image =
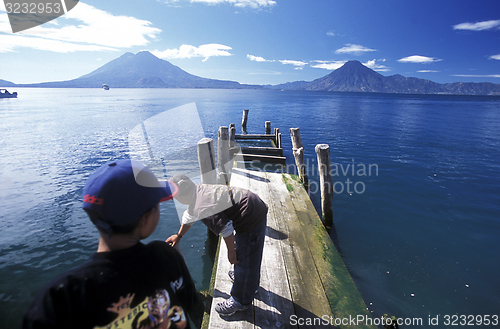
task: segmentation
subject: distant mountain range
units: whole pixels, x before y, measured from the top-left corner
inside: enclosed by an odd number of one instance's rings
[[[31,87],[66,88],[101,88],[104,83],[113,88],[217,88],[224,89],[263,88],[260,86],[246,85],[236,82],[203,78],[188,73],[176,66],[165,60],[159,59],[148,51],[144,51],[136,54],[130,53],[126,53],[118,58],[104,65],[92,72],[75,79],[66,81],[50,82],[31,84],[18,85],[16,86]]]
[[[16,84],[9,81],[4,80],[0,79],[0,85],[1,87],[5,87],[16,86]]]
[[[460,82],[454,83],[440,84],[429,80],[410,77],[405,77],[401,75],[384,76],[363,65],[358,61],[349,61],[338,69],[323,77],[310,82],[301,81],[272,86],[272,89],[324,91],[349,92],[397,93],[412,94],[449,94],[472,95],[500,95],[500,84],[486,83],[466,83]]]
[[[113,88],[207,88],[230,89],[261,89],[265,88],[285,90],[325,91],[348,92],[395,93],[414,94],[450,94],[473,95],[500,95],[500,84],[486,83],[455,83],[441,84],[428,80],[398,75],[384,76],[363,65],[358,61],[349,61],[338,69],[323,77],[310,82],[304,81],[291,82],[273,86],[247,85],[232,81],[218,80],[199,77],[188,73],[167,61],[158,58],[149,52],[144,51],[136,54],[127,53],[88,74],[72,80],[31,84],[17,84],[0,79],[0,86],[9,87],[87,88],[99,88],[106,84]]]

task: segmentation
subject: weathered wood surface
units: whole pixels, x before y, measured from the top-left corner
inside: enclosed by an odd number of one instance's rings
[[[251,139],[260,140],[271,140],[275,141],[276,137],[274,134],[236,134],[235,137],[236,140],[253,140]]]
[[[362,314],[370,316],[362,299],[340,257],[324,228],[303,186],[288,175],[252,171],[241,169],[234,169],[231,179],[231,185],[250,189],[259,195],[268,205],[269,209],[265,244],[262,264],[260,288],[254,300],[253,307],[225,319],[221,318],[215,310],[215,305],[229,297],[232,284],[227,274],[231,267],[227,259],[227,249],[223,241],[220,246],[210,317],[209,328],[334,328],[320,319],[350,318]],[[298,321],[291,321],[294,317],[317,322],[313,325],[293,325]],[[355,328],[367,327],[362,325]],[[339,326],[346,328],[350,326]]]
[[[328,230],[333,226],[333,182],[331,174],[331,167],[330,148],[328,144],[319,144],[315,146],[315,151],[317,155],[318,166],[320,179],[321,203],[323,220]]]
[[[306,171],[306,167],[304,159],[304,148],[302,142],[299,128],[290,128],[290,132],[292,144],[292,149],[295,160],[296,165],[298,170],[300,179],[307,188],[308,186],[308,176]]]
[[[228,176],[230,170],[229,167],[230,153],[229,155],[230,144],[229,127],[219,127],[218,136],[217,162],[217,167],[218,171],[217,180],[219,184],[224,184],[229,181]]]
[[[246,129],[243,130],[246,130],[247,120],[248,122],[248,116],[249,110],[247,109],[245,110],[243,110],[242,123],[242,127]]]
[[[340,319],[349,319],[350,317],[363,316],[372,318],[361,295],[341,258],[339,253],[331,240],[322,223],[309,197],[307,192],[300,183],[290,178],[287,182],[289,193],[293,203],[297,217],[303,228],[304,236],[321,279],[321,283],[326,294],[332,310],[336,317]],[[358,325],[341,325],[340,328],[376,328],[376,326],[367,325],[363,322]]]
[[[197,145],[198,155],[198,160],[202,179],[202,183],[209,184],[215,184],[217,181],[216,167],[216,163],[214,147],[213,139],[209,138],[204,138],[199,141]]]
[[[240,153],[235,154],[235,155],[239,161],[256,161],[266,163],[275,163],[285,165],[286,163],[286,157],[279,156],[265,155],[254,154]]]
[[[282,148],[272,147],[241,147],[241,152],[247,154],[255,154],[268,155],[283,156],[283,150]]]

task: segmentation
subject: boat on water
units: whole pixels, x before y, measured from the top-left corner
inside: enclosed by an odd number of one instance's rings
[[[0,89],[0,98],[17,98],[17,92],[10,93],[7,89]]]
[[[102,87],[104,90],[109,90],[109,86],[107,84],[103,84]]]

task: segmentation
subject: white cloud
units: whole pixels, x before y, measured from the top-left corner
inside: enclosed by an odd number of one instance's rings
[[[500,54],[496,55],[493,55],[488,58],[491,59],[500,60]]]
[[[420,70],[416,72],[423,73],[436,73],[440,71],[432,70]]]
[[[227,56],[232,56],[232,54],[228,51],[232,49],[231,47],[219,44],[208,44],[202,45],[198,47],[183,44],[179,49],[168,49],[164,51],[160,51],[156,50],[151,52],[158,57],[164,59],[179,59],[199,57],[204,57],[203,62],[207,61],[210,57]]]
[[[308,63],[308,62],[293,60],[277,60],[281,63],[285,65],[294,65],[296,70],[302,70]],[[275,60],[268,60],[262,57],[247,54],[247,58],[251,60],[251,61],[264,62],[275,62]]]
[[[352,44],[346,44],[344,47],[336,50],[335,53],[340,54],[338,53],[343,53],[356,54],[354,55],[361,54],[367,52],[377,51],[375,49],[371,49],[360,45]]]
[[[296,66],[295,69],[297,70],[301,70],[305,67],[304,66],[308,64],[307,62],[292,60],[280,60],[278,61],[285,65],[291,65]]]
[[[274,60],[267,60],[262,57],[256,56],[251,55],[247,54],[247,58],[251,60],[251,61],[264,62],[274,62]]]
[[[315,65],[311,65],[311,67],[316,68],[320,68],[330,70],[335,70],[343,66],[347,61],[321,61],[317,60]],[[383,65],[377,63],[377,61],[381,62],[385,62],[385,59],[378,60],[374,59],[372,60],[362,64],[376,71],[389,71],[390,69]]]
[[[381,64],[377,64],[377,61],[376,59],[372,59],[374,60],[367,61],[366,63],[363,63],[363,65],[367,66],[367,67],[380,72],[386,72],[391,70],[385,66]],[[385,59],[381,59],[380,61],[379,59],[378,61],[383,62],[387,61]]]
[[[417,55],[412,55],[414,56],[409,56],[398,60],[399,62],[404,63],[431,63],[435,62],[442,61],[442,59],[438,59],[436,58],[423,56]]]
[[[328,37],[329,36],[335,36],[336,34],[334,32],[330,31],[326,33]]]
[[[53,40],[41,38],[26,37],[14,35],[6,35],[0,34],[0,53],[5,52],[14,52],[16,48],[22,47],[40,50],[63,53],[81,51],[115,51],[118,49],[96,45],[89,45],[65,42],[57,40]]]
[[[7,13],[4,5],[4,1],[0,1],[0,33],[12,33],[12,28],[11,28]]]
[[[314,61],[319,64],[315,64],[310,66],[313,68],[319,68],[329,70],[335,70],[339,68],[344,65],[347,61]]]
[[[492,29],[496,28],[500,28],[500,20],[488,20],[490,21],[485,21],[473,23],[467,23],[469,22],[458,24],[453,26],[453,29],[458,30],[462,30],[479,31]]]
[[[174,7],[181,7],[178,5],[179,1],[180,0],[165,0],[164,2],[168,5]]]
[[[6,21],[7,15],[0,15],[0,31],[11,34],[1,35],[2,41],[0,51],[13,51],[19,47],[24,47],[57,52],[92,51],[101,50],[114,51],[135,46],[143,46],[147,44],[159,34],[162,30],[150,26],[150,22],[132,17],[122,16],[116,16],[81,2],[79,2],[73,9],[50,24],[44,24],[15,34],[11,33],[10,25]]]
[[[231,4],[237,7],[243,8],[248,7],[255,9],[266,7],[270,7],[276,5],[276,1],[272,0],[188,0],[192,3],[204,3],[210,5],[225,4],[223,3]],[[179,0],[166,0],[166,4],[177,5],[178,7]]]

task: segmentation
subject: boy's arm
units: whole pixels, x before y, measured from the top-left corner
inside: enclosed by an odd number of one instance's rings
[[[170,244],[174,247],[179,243],[181,239],[188,231],[191,227],[191,225],[183,224],[182,223],[178,233],[170,236],[171,237],[167,238],[166,242]]]
[[[234,234],[232,234],[224,238],[224,240],[226,244],[228,252],[228,259],[231,264],[236,264],[240,262],[237,259],[236,251],[235,249]]]

